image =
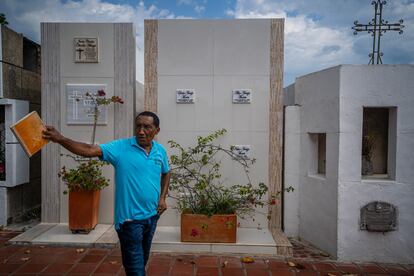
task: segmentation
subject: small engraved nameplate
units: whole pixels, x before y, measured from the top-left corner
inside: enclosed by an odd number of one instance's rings
[[[234,154],[234,158],[237,159],[248,159],[250,158],[251,146],[249,145],[235,145],[231,146],[232,153]]]
[[[176,103],[183,104],[193,104],[195,101],[195,91],[192,89],[177,89],[176,92]]]
[[[232,97],[234,105],[235,104],[250,104],[252,99],[252,93],[251,89],[236,89],[238,90],[233,90],[233,97]]]

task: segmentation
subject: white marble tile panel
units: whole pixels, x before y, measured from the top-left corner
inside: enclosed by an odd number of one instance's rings
[[[214,109],[213,104],[213,96],[212,77],[208,76],[158,76],[158,111],[162,124],[163,130],[174,131],[208,131],[212,130],[212,114]],[[176,104],[176,89],[194,89],[195,93],[195,104]]]
[[[269,125],[269,76],[214,76],[214,96],[213,103],[214,107],[213,120],[214,120],[213,125],[218,128],[226,127],[236,131],[268,131]],[[249,104],[232,104],[232,91],[235,89],[251,89],[252,93],[252,102]]]
[[[269,61],[270,49],[270,20],[266,19],[243,19],[241,20],[218,20],[213,22],[214,30],[214,74],[217,75],[223,74],[228,75],[269,75],[269,71],[270,65]]]
[[[60,23],[60,61],[61,67],[60,72],[62,77],[114,77],[114,68],[113,64],[114,58],[114,27],[112,23]],[[98,38],[98,49],[99,63],[74,63],[74,37],[87,37]]]
[[[211,75],[213,71],[213,27],[211,22],[203,20],[192,20],[191,22],[186,20],[158,20],[158,73],[160,76],[165,75]]]

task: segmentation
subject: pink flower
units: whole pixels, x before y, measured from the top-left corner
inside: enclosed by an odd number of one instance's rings
[[[105,96],[107,94],[103,91],[105,90],[98,90],[97,93],[98,96],[101,97]]]
[[[189,234],[193,237],[195,237],[199,235],[199,234],[198,230],[193,228],[191,231],[191,234]]]
[[[0,163],[0,173],[4,173],[5,169],[4,163]]]

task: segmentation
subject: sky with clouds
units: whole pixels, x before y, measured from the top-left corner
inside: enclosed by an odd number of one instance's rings
[[[206,0],[34,0],[0,0],[0,12],[5,14],[10,27],[36,42],[40,42],[40,22],[133,22],[136,28],[137,54],[137,80],[143,82],[144,75],[143,54],[143,41],[144,19],[188,19],[192,18],[203,19],[264,18],[285,18],[285,86],[291,83],[299,76],[340,64],[368,64],[372,43],[372,37],[364,32],[354,36],[351,27],[356,19],[365,24],[373,18],[374,11],[370,0]],[[383,18],[391,23],[404,19],[404,32],[401,36],[396,32],[388,32],[381,38],[382,61],[387,64],[414,63],[414,0],[388,0],[384,7]]]

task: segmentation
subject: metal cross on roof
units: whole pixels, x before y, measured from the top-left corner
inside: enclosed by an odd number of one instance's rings
[[[403,32],[404,25],[402,25],[403,21],[401,18],[398,23],[390,23],[382,18],[382,11],[383,7],[386,3],[386,1],[376,0],[371,3],[375,9],[375,15],[373,19],[367,24],[361,24],[356,21],[355,20],[354,25],[352,28],[354,31],[354,35],[356,35],[360,32],[366,31],[373,36],[373,40],[372,53],[369,54],[370,59],[369,64],[382,64],[382,58],[383,54],[380,50],[380,39],[383,34],[387,31],[398,31],[401,35]]]

